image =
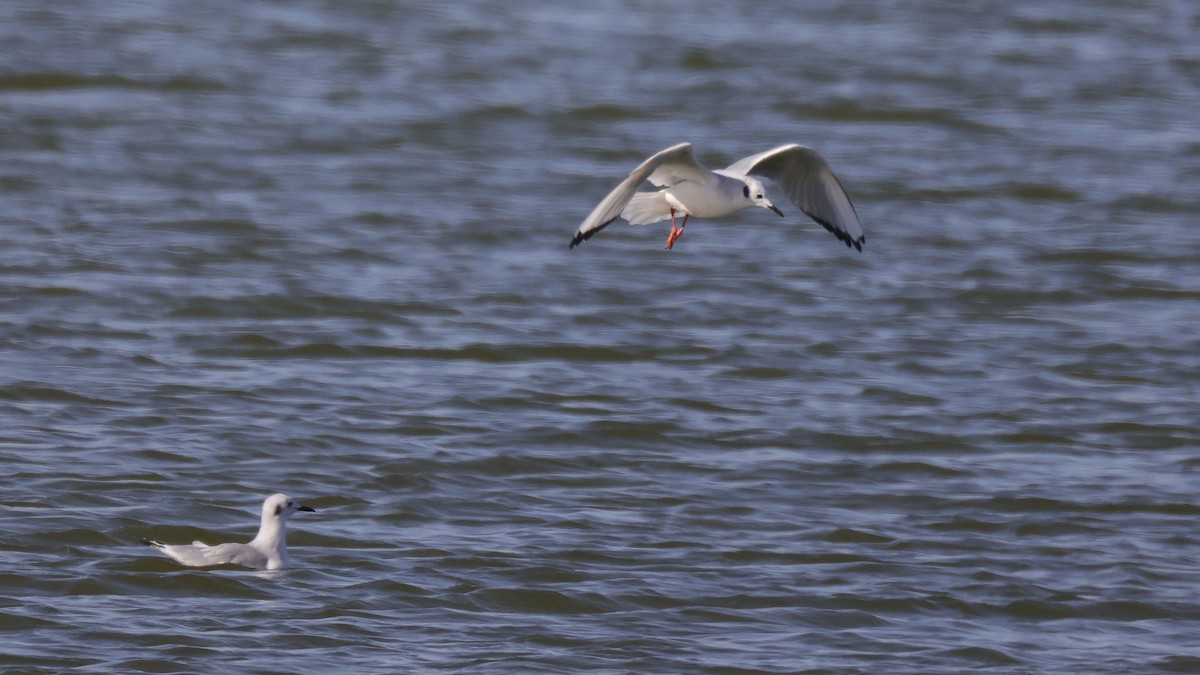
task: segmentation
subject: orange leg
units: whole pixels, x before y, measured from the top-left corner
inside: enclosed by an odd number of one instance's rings
[[[675,217],[675,210],[673,207],[670,212],[671,216],[671,231],[668,237],[665,248],[669,250],[672,248],[675,242],[682,234],[689,215],[685,214],[682,222],[677,228]]]

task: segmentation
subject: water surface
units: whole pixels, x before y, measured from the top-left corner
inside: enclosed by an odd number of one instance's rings
[[[1192,3],[931,3],[921,7],[843,3],[622,2],[569,11],[557,3],[148,2],[8,2],[0,11],[0,309],[0,663],[11,670],[481,672],[1183,672],[1200,668],[1199,538],[1200,402],[1200,123],[1200,14]],[[829,159],[853,198],[868,235],[864,252],[850,251],[777,197],[787,219],[758,211],[693,224],[671,253],[662,250],[665,227],[614,225],[573,251],[570,234],[595,203],[646,155],[684,140],[714,168],[781,143],[804,142]],[[261,499],[282,490],[319,510],[292,520],[290,571],[184,570],[138,542],[250,539]]]

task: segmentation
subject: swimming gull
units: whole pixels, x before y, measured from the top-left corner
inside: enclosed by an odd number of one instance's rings
[[[222,565],[238,565],[263,570],[275,570],[287,568],[289,561],[286,546],[286,523],[289,516],[299,511],[314,512],[314,508],[302,506],[284,494],[274,494],[266,499],[263,504],[260,529],[256,537],[249,544],[229,543],[210,546],[196,540],[190,545],[171,545],[153,540],[142,540],[147,544],[157,548],[183,565],[202,567]]]
[[[637,226],[670,219],[672,227],[665,247],[670,250],[681,235],[689,217],[712,218],[726,216],[751,207],[760,207],[784,215],[767,197],[758,175],[777,183],[796,206],[846,244],[861,251],[865,236],[851,201],[827,162],[811,148],[795,144],[784,145],[739,160],[723,170],[711,171],[695,160],[691,143],[680,143],[651,156],[635,169],[592,210],[575,233],[570,246],[574,248],[620,217]],[[635,192],[644,179],[663,189],[651,192]],[[676,213],[683,214],[682,224],[676,224]]]

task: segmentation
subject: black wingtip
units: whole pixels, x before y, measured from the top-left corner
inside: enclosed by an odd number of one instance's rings
[[[573,249],[583,242],[590,238],[616,220],[615,217],[608,221],[586,232],[576,232],[568,249]]]
[[[154,547],[159,548],[164,548],[165,544],[159,541],[142,538],[141,540],[143,544]]]
[[[865,242],[865,235],[861,235],[858,239],[851,238],[849,234],[836,228],[830,223],[811,214],[807,214],[816,222],[822,226],[839,240],[843,242],[849,248],[856,248],[860,253]]]

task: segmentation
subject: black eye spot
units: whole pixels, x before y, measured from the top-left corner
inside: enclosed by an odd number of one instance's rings
[[[749,198],[749,187],[745,185],[743,187],[743,191],[744,197]]]
[[[756,197],[758,199],[762,199],[763,197],[763,195],[761,194],[757,194]]]
[[[275,515],[279,515],[280,514],[282,510],[282,506],[281,506],[277,504],[275,511]]]

